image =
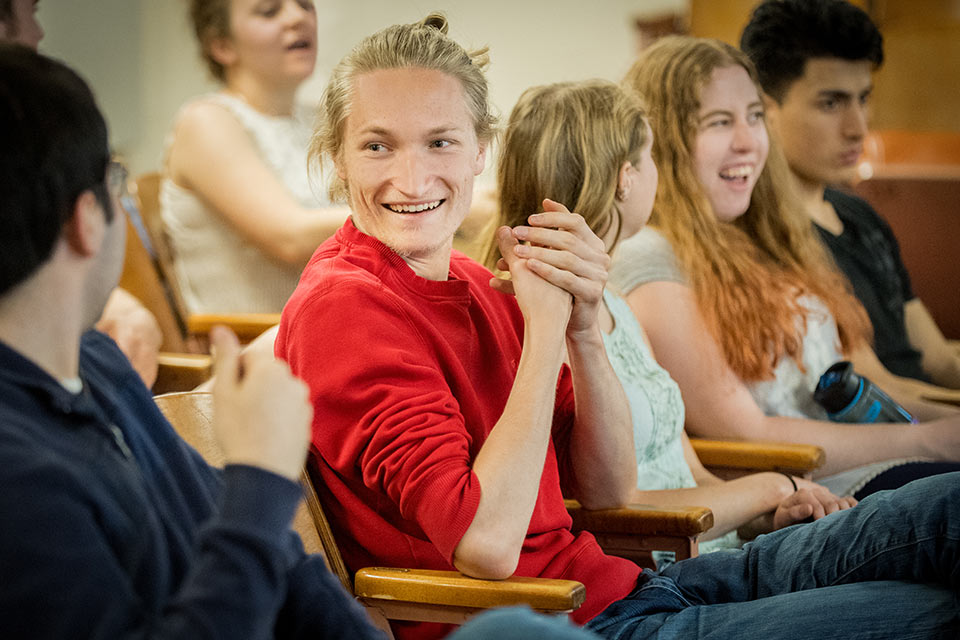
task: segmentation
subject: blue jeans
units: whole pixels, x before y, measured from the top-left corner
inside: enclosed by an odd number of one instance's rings
[[[799,639],[834,640],[887,638],[902,639],[960,639],[960,472],[920,479],[894,491],[879,492],[864,499],[856,508],[834,514],[813,523],[798,525],[759,537],[739,550],[720,551],[671,565],[659,573],[643,571],[636,590],[592,619],[587,627],[604,638],[620,640],[659,639]]]

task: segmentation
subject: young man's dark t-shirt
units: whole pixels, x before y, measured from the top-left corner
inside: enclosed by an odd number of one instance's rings
[[[844,230],[839,236],[815,225],[838,266],[851,282],[855,294],[866,309],[874,329],[874,350],[886,368],[896,375],[929,381],[921,366],[921,354],[910,345],[906,332],[904,304],[914,298],[908,273],[902,262],[898,244],[890,227],[866,201],[834,189],[826,189],[824,199],[833,205],[843,224]]]

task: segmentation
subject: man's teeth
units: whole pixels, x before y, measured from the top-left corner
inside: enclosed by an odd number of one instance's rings
[[[734,167],[720,171],[720,177],[726,179],[745,178],[752,175],[754,171],[753,166],[747,165],[741,165],[743,166]]]
[[[441,204],[442,200],[438,200],[432,202],[414,205],[399,205],[391,204],[385,205],[392,211],[400,213],[413,213],[420,212],[437,208]]]

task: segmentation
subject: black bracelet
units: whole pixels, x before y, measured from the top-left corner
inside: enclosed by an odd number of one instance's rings
[[[791,475],[784,472],[778,472],[788,478],[792,486],[793,486],[794,492],[798,491],[798,487],[794,479]]]

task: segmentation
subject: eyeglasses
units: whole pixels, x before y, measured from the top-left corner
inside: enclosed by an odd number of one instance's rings
[[[122,163],[111,160],[108,164],[106,174],[106,185],[111,195],[122,201],[125,197],[129,195],[128,178],[128,170]]]
[[[130,190],[128,179],[129,175],[128,170],[122,162],[111,160],[107,166],[105,184],[109,195],[116,200],[127,214],[139,217],[138,207],[135,199]]]

